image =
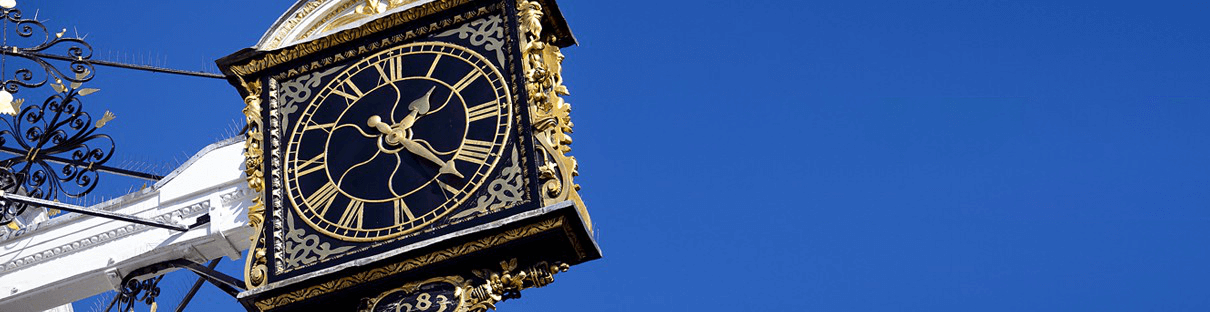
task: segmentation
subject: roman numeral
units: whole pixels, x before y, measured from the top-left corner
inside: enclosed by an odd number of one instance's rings
[[[431,78],[437,67],[439,62],[440,61],[442,56],[441,54],[437,54],[432,63],[430,68],[426,74],[426,78],[427,77]]]
[[[395,211],[395,224],[401,224],[408,221],[416,219],[413,213],[404,201],[403,197],[393,200]]]
[[[491,148],[494,144],[491,142],[467,139],[464,143],[464,145],[455,158],[461,160],[473,163],[481,164],[487,161]]]
[[[435,181],[438,183],[440,187],[451,195],[460,193],[460,190],[443,182],[439,180]],[[446,196],[447,198],[448,200],[448,196]]]
[[[364,96],[364,92],[363,92],[350,80],[351,81],[346,81],[344,85],[355,94],[358,99]]]
[[[375,69],[379,72],[380,76],[387,82],[393,82],[402,79],[403,65],[398,56],[393,56],[383,61],[374,64]]]
[[[390,82],[389,77],[386,71],[383,67],[383,62],[381,62],[373,64],[373,66],[377,71],[381,80],[381,82],[385,83],[386,82]],[[389,63],[389,58],[387,62]]]
[[[347,99],[349,104],[351,105],[351,103],[357,101],[360,97],[343,92],[340,90],[333,88],[331,91],[331,93],[342,96],[343,97]]]
[[[313,172],[326,168],[326,162],[322,161],[326,154],[327,153],[321,153],[313,158],[305,161],[300,164],[296,164],[295,172],[295,176],[299,177],[304,176]],[[296,159],[295,162],[299,162]]]
[[[304,203],[313,211],[319,208],[318,216],[324,216],[339,192],[335,184],[329,181],[322,187],[304,199]]]
[[[472,107],[467,110],[468,119],[468,123],[487,118],[493,116],[498,110],[499,106],[497,100],[493,100],[493,101]]]
[[[460,92],[467,87],[473,82],[482,76],[482,72],[478,70],[472,70],[468,75],[462,78],[459,82],[452,86],[452,87],[456,92]]]
[[[318,124],[313,121],[308,121],[309,125],[303,129],[305,130],[304,131],[319,129],[330,133],[332,129],[336,124],[337,123],[319,124]]]
[[[341,218],[339,219],[338,224],[345,227],[359,229],[363,227],[363,218],[365,202],[353,198],[342,214]]]

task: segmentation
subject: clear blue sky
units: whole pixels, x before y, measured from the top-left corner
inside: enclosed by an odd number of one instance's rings
[[[605,258],[573,268],[550,287],[525,291],[524,298],[499,305],[507,311],[1210,311],[1210,83],[1210,46],[1205,2],[1031,1],[565,1],[559,2],[581,45],[566,50],[565,74],[576,125],[574,154],[580,160],[582,193],[592,213]],[[249,45],[290,5],[289,1],[18,1],[29,15],[38,7],[49,25],[79,29],[103,57],[112,51],[167,56],[167,65],[190,70]],[[103,89],[86,104],[91,111],[113,110],[119,116],[107,130],[118,140],[119,160],[170,167],[242,124],[240,98],[224,81],[102,69],[92,86]],[[236,309],[233,302],[210,287],[190,308],[194,311]],[[193,277],[176,272],[160,302],[171,306]],[[115,180],[98,193],[113,197],[125,192],[133,182]],[[237,275],[240,262],[223,266]]]

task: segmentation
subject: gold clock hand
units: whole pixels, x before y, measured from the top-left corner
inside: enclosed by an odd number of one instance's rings
[[[430,98],[432,94],[435,90],[435,86],[429,90],[426,94],[410,103],[408,107],[411,111],[416,112],[420,115],[427,114],[430,108]]]
[[[432,87],[426,94],[410,103],[408,107],[411,112],[406,117],[393,127],[398,131],[404,131],[410,128],[415,122],[420,117],[428,113],[431,106],[430,103],[430,98],[436,87]]]
[[[401,145],[408,151],[441,167],[439,174],[451,174],[459,178],[464,178],[462,174],[458,172],[452,161],[448,162],[443,161],[426,147],[407,137],[407,132],[417,119],[427,113],[430,108],[429,99],[436,87],[432,87],[425,95],[409,104],[410,113],[396,125],[390,126],[383,122],[381,117],[377,115],[370,116],[366,123],[386,137],[382,138],[390,145]],[[395,153],[382,147],[380,140],[379,146],[380,150]]]
[[[368,126],[372,127],[378,130],[384,134],[389,134],[393,132],[390,126],[385,123],[383,123],[381,117],[377,115],[374,115],[368,118]]]
[[[406,127],[404,130],[395,130],[390,126],[383,122],[380,116],[376,115],[372,115],[367,122],[368,126],[377,129],[381,134],[385,135],[384,139],[391,145],[398,145],[400,141],[404,140]]]
[[[416,155],[426,159],[441,167],[439,173],[444,174],[451,174],[459,178],[465,177],[457,171],[453,161],[445,162],[439,158],[431,151],[413,140],[405,140],[400,142],[401,145],[410,152]]]
[[[451,174],[459,178],[463,178],[462,174],[458,172],[453,162],[447,162],[443,161],[427,148],[413,140],[409,139],[405,137],[405,130],[411,125],[405,125],[399,129],[394,129],[383,122],[380,116],[374,115],[369,118],[367,123],[371,127],[376,129],[384,135],[383,140],[392,145],[401,145],[410,152],[434,163],[441,167],[440,173],[445,174]],[[382,146],[380,141],[379,146],[380,150],[390,153],[396,152],[399,150],[391,151]],[[407,116],[412,117],[416,115],[416,110]],[[413,118],[405,118],[406,121]]]

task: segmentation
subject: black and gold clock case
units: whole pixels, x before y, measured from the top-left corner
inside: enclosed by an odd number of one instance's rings
[[[534,159],[534,143],[529,133],[530,127],[518,40],[516,10],[506,2],[480,1],[468,4],[322,50],[264,70],[260,76],[264,108],[261,117],[265,121],[264,163],[262,169],[265,174],[265,245],[268,257],[268,281],[280,280],[323,269],[464,229],[498,220],[543,206],[535,197],[539,190],[537,163]],[[448,44],[460,47],[482,56],[501,72],[512,103],[511,124],[505,146],[497,153],[498,161],[480,184],[455,206],[420,228],[388,239],[354,241],[312,228],[291,202],[288,187],[288,146],[291,134],[300,130],[299,117],[313,98],[350,66],[384,51],[420,43]]]

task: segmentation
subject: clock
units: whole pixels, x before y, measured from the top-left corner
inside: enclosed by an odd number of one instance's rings
[[[562,48],[576,43],[553,0],[488,1],[484,0],[348,1],[299,1],[256,45],[217,61],[230,82],[241,90],[247,122],[244,169],[250,190],[258,195],[248,210],[248,223],[257,231],[244,266],[247,291],[239,299],[250,311],[344,311],[411,306],[416,309],[483,310],[525,288],[547,285],[557,271],[601,256],[591,233],[592,224],[575,183],[579,163],[571,155],[571,105],[561,98],[569,94],[561,75]]]
[[[356,242],[381,241],[416,231],[449,214],[482,186],[497,164],[508,141],[513,119],[511,95],[500,69],[479,53],[457,45],[440,42],[414,42],[390,48],[361,59],[345,68],[315,94],[285,135],[283,166],[285,196],[301,220],[317,231],[340,240]]]

